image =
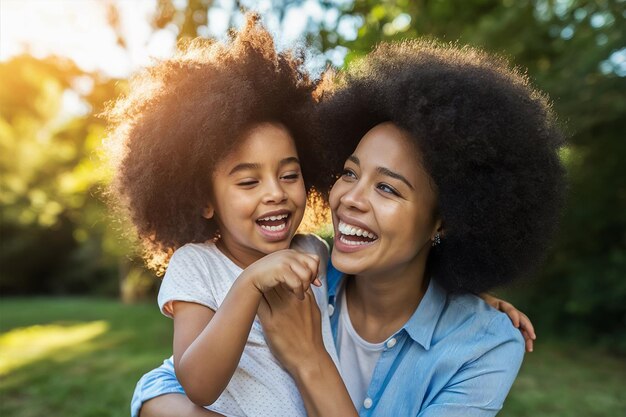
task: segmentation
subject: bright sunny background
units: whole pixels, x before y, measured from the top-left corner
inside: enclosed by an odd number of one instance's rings
[[[366,53],[378,42],[425,36],[479,46],[510,58],[514,64],[524,67],[537,86],[549,94],[571,142],[563,154],[570,180],[570,192],[559,235],[542,270],[530,282],[499,292],[531,316],[540,336],[534,353],[528,355],[501,416],[626,416],[626,237],[626,47],[626,0],[392,0],[267,0],[263,1],[191,0],[0,0],[0,296],[0,416],[126,416],[133,386],[140,376],[171,353],[171,322],[160,315],[154,303],[158,279],[144,268],[127,225],[106,208],[102,192],[111,174],[100,160],[99,148],[107,129],[98,115],[105,104],[125,91],[129,74],[173,52],[177,41],[190,36],[223,38],[228,28],[242,24],[241,5],[260,12],[280,48],[306,47],[308,69],[316,76],[328,65],[339,68]]]

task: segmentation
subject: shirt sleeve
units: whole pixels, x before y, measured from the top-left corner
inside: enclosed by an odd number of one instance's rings
[[[211,269],[208,261],[199,248],[189,245],[180,248],[173,254],[160,287],[158,297],[158,304],[162,313],[169,317],[173,317],[172,305],[174,301],[180,301],[191,302],[203,305],[215,311],[217,307],[214,285],[212,283]]]
[[[461,367],[429,405],[419,413],[417,417],[433,417],[456,416],[479,417],[495,416],[502,406],[520,368],[524,353],[524,342],[519,330],[513,327],[506,315],[498,314],[489,324],[485,330],[480,336],[480,341],[485,347],[479,357]]]

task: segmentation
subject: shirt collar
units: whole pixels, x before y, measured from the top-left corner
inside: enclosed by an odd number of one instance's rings
[[[447,292],[431,278],[427,290],[418,307],[403,328],[413,340],[421,345],[424,349],[429,350],[435,329],[438,323],[444,308],[447,298]],[[334,268],[329,260],[327,272],[328,288],[328,293],[331,304],[333,303],[344,274]]]
[[[433,279],[431,279],[426,292],[419,305],[411,317],[403,327],[412,339],[421,345],[424,349],[429,350],[435,329],[439,321],[446,303],[447,297],[446,291]]]

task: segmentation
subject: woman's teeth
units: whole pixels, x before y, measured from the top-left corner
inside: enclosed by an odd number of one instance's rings
[[[339,240],[345,244],[355,246],[363,245],[368,244],[372,242],[372,240],[365,240],[361,241],[355,240],[349,240],[342,234],[339,238]]]
[[[366,230],[360,228],[356,226],[349,225],[340,220],[338,228],[339,232],[343,235],[363,237],[368,238],[374,240],[378,238],[375,234]],[[343,239],[342,235],[339,239]],[[367,242],[361,242],[364,243],[369,243]]]

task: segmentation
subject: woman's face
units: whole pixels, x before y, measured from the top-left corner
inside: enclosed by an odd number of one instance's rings
[[[335,234],[332,261],[336,268],[345,273],[355,275],[368,275],[403,271],[414,266],[425,265],[432,239],[442,224],[437,215],[437,195],[420,161],[420,155],[407,132],[388,122],[377,125],[364,136],[354,152],[345,163],[343,173],[332,188],[330,199]]]

